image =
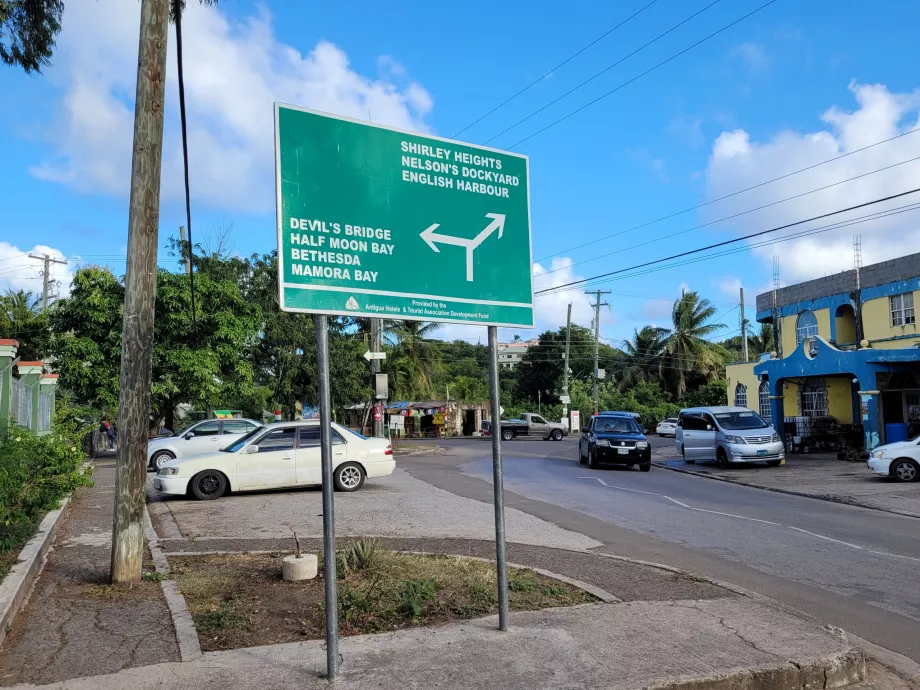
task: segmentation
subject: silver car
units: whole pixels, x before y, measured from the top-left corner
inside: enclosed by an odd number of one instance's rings
[[[736,463],[763,462],[772,467],[779,466],[785,459],[785,448],[780,437],[769,423],[754,411],[743,407],[719,407],[689,408],[681,411],[675,433],[676,448],[688,464],[716,460],[721,469]]]

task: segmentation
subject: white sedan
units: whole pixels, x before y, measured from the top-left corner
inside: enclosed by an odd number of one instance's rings
[[[920,480],[920,435],[910,440],[883,445],[873,450],[868,461],[868,468],[876,474],[892,478],[902,482],[911,482]]]
[[[675,436],[678,420],[675,418],[666,418],[659,423],[656,428],[656,433],[660,436]]]
[[[217,451],[264,425],[254,420],[234,418],[232,419],[211,419],[198,422],[169,436],[152,439],[148,443],[148,467],[156,471],[169,462],[177,458]]]
[[[218,452],[188,457],[171,461],[159,469],[153,481],[154,488],[163,494],[180,495],[189,494],[201,500],[216,499],[228,492],[318,485],[322,484],[321,467],[320,428],[318,420],[275,424],[257,429]],[[357,491],[367,479],[391,475],[396,465],[388,439],[367,438],[336,424],[332,424],[333,479],[336,489],[347,492]]]

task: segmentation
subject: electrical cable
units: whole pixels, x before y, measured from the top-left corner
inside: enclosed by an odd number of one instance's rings
[[[842,209],[814,216],[810,218],[794,222],[727,240],[703,247],[683,252],[666,257],[642,263],[632,267],[621,269],[596,276],[567,283],[563,285],[535,292],[536,295],[575,285],[582,285],[588,281],[619,274],[628,271],[665,262],[677,258],[690,255],[764,235],[800,225],[816,220],[829,217],[903,197],[918,192],[920,188],[915,188],[907,191],[855,205]]]
[[[494,113],[555,72],[569,62],[636,17],[657,2],[659,0],[653,0],[588,44],[583,47],[547,72],[493,108],[489,111],[455,133],[451,138],[455,139],[461,134]]]
[[[778,0],[770,0],[752,11],[709,35],[636,76],[573,111],[531,134],[507,148],[512,149],[546,131],[616,92],[646,75],[654,71],[721,33],[759,12]]]

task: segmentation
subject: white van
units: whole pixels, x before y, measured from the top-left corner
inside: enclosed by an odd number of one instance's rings
[[[721,469],[736,463],[763,462],[772,467],[779,466],[785,458],[785,448],[780,437],[769,423],[754,411],[744,407],[718,406],[720,407],[690,408],[681,410],[675,432],[676,449],[688,464],[716,460]]]

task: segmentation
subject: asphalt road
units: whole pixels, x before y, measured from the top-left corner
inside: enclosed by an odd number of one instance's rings
[[[920,523],[918,519],[690,476],[653,467],[649,473],[617,468],[593,471],[577,463],[575,438],[558,443],[520,440],[503,444],[506,504],[604,542],[604,551],[662,563],[732,582],[920,661]],[[492,470],[490,445],[482,439],[440,441],[448,450],[447,456],[401,459],[400,466],[419,478],[453,492],[486,501],[490,499]],[[672,439],[651,438],[654,447],[671,446]]]

